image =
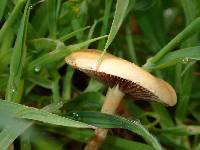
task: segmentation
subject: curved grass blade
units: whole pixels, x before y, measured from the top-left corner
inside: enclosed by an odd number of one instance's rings
[[[27,69],[29,71],[35,70],[34,69],[35,67],[40,66],[40,67],[48,63],[51,63],[60,59],[62,59],[66,56],[73,52],[73,51],[78,50],[83,47],[86,46],[91,43],[103,38],[107,37],[107,35],[105,36],[101,36],[97,38],[91,39],[87,41],[76,44],[71,45],[63,47],[54,51],[50,52],[39,57],[28,64]]]
[[[162,150],[162,149],[156,138],[149,133],[141,124],[139,121],[133,121],[126,119],[122,117],[105,114],[97,112],[75,112],[77,113],[72,113],[72,116],[73,118],[78,120],[95,126],[101,128],[121,128],[129,130],[141,136],[157,150]]]
[[[167,54],[157,62],[157,63],[150,66],[149,65],[150,70],[159,69],[167,67],[174,65],[178,63],[184,63],[184,64],[188,63],[192,61],[195,61],[200,60],[200,46],[195,46],[197,47],[193,47],[177,50],[173,52],[171,52]]]

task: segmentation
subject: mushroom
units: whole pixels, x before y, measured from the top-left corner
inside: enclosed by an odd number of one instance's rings
[[[114,114],[124,95],[126,94],[132,97],[136,100],[153,100],[164,104],[170,106],[174,106],[177,101],[176,93],[172,86],[166,82],[152,75],[135,64],[123,59],[107,53],[104,55],[100,65],[98,61],[102,53],[101,51],[93,49],[83,49],[78,51],[74,52],[65,58],[65,61],[74,68],[79,70],[85,73],[89,76],[94,78],[99,81],[109,86],[110,87],[106,95],[105,101],[102,107],[101,112],[103,113]],[[106,137],[108,129],[101,129],[99,128],[95,130],[95,135],[85,148],[85,150],[94,150],[99,148],[99,147]]]

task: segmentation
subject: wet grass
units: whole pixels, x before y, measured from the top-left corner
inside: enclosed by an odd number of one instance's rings
[[[111,128],[108,136],[101,149],[132,149],[136,147],[141,150],[148,149],[166,149],[185,150],[189,149],[200,150],[200,120],[199,101],[200,96],[199,75],[200,46],[199,42],[200,20],[200,2],[196,0],[181,0],[177,1],[161,0],[88,0],[63,1],[59,0],[0,0],[0,96],[1,100],[0,105],[0,148],[5,149],[10,145],[23,150],[36,149],[41,150],[46,149],[50,150],[71,149],[83,149],[84,145],[94,134],[92,128],[99,127]],[[155,102],[128,101],[128,97],[124,99],[118,110],[118,115],[125,117],[112,116],[99,113],[104,100],[107,87],[66,65],[64,57],[81,48],[93,48],[103,50],[128,60],[137,64],[153,74],[167,81],[175,88],[178,98],[178,102],[176,106],[169,108]]]

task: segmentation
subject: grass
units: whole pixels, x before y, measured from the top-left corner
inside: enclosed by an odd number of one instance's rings
[[[199,73],[200,47],[199,42],[200,20],[200,2],[196,0],[183,0],[177,1],[157,0],[82,0],[69,1],[55,0],[0,0],[0,100],[0,145],[1,149],[13,148],[23,150],[36,149],[40,150],[82,149],[94,133],[92,129],[99,127],[110,128],[109,134],[101,149],[131,149],[135,147],[140,150],[150,149],[195,150],[200,150],[200,113],[199,109],[200,104],[198,100],[200,98]],[[125,97],[119,108],[117,116],[107,115],[99,113],[102,105],[107,87],[75,70],[65,64],[64,57],[81,48],[96,48],[106,51],[135,63],[152,73],[167,81],[175,88],[178,98],[178,102],[176,106],[169,108],[155,102],[128,101],[131,98]]]

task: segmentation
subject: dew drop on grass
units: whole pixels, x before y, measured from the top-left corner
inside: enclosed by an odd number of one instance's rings
[[[185,64],[189,62],[191,60],[187,57],[186,57],[182,59],[182,62]]]
[[[33,7],[31,4],[29,7],[30,11]]]
[[[40,72],[41,68],[38,66],[37,65],[34,69],[35,72]]]
[[[74,112],[73,111],[72,116],[73,118],[77,120],[81,119],[80,118],[78,114]]]
[[[16,88],[13,86],[11,89],[12,94],[13,93],[16,92]]]

